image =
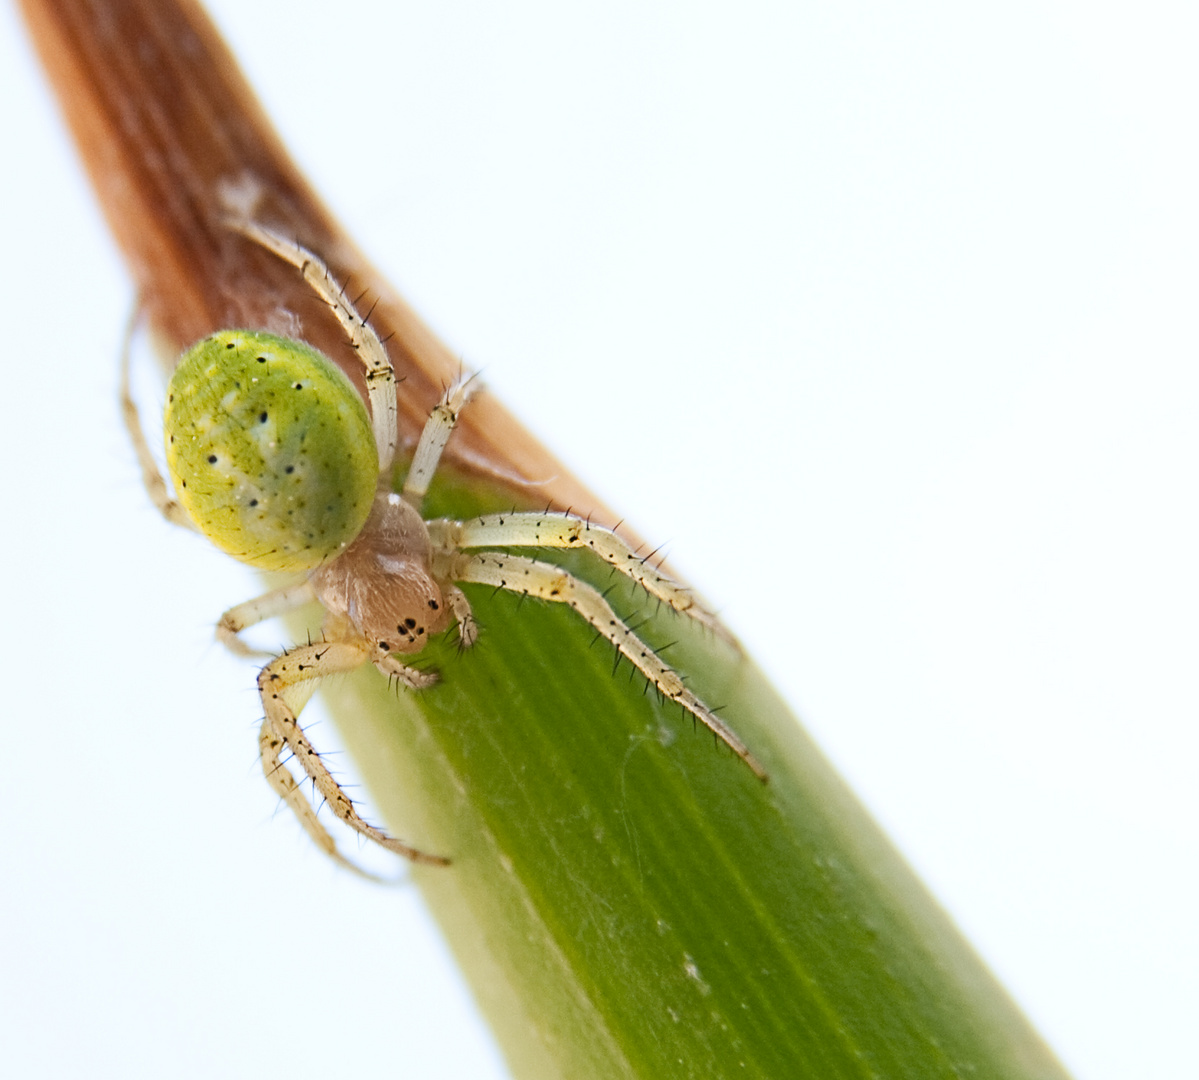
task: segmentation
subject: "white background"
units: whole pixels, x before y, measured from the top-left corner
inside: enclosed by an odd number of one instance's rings
[[[634,3],[223,3],[211,5],[294,153],[360,242],[439,332],[566,461],[674,559],[725,613],[840,768],[1080,1080],[1193,1075],[1199,941],[1195,839],[1199,634],[1197,298],[1199,294],[1199,22],[1188,3]],[[5,5],[0,40],[5,397],[0,435],[5,698],[0,883],[0,1045],[12,1076],[74,1076],[501,1076],[502,1068],[414,894],[368,888],[329,868],[276,806],[256,767],[254,672],[211,645],[211,620],[255,586],[240,568],[162,523],[145,499],[115,408],[116,356],[131,289],[12,13]]]

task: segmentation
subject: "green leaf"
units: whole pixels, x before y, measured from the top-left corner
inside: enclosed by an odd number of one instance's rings
[[[644,683],[570,610],[476,587],[466,589],[483,631],[475,648],[460,652],[451,633],[425,653],[442,681],[424,692],[398,691],[367,669],[327,690],[331,707],[374,800],[395,834],[453,860],[450,868],[412,868],[519,1077],[922,1077],[1063,1077],[1063,1070],[801,730],[750,660],[733,647],[670,611],[655,611],[640,632],[655,647],[675,642],[666,656],[746,741],[771,774],[766,786],[690,718],[646,693]],[[497,508],[498,493],[444,482],[433,493],[436,513],[458,516]],[[650,606],[621,580],[609,597],[623,616]],[[570,568],[603,588],[612,583],[609,568],[571,555]]]

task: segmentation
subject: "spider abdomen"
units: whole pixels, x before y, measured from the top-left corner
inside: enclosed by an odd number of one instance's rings
[[[370,513],[378,475],[378,457],[369,417],[359,394],[338,367],[311,347],[263,332],[222,331],[196,344],[184,354],[170,382],[164,420],[168,466],[179,498],[194,521],[218,547],[244,562],[266,570],[309,571],[341,553],[358,536]]]

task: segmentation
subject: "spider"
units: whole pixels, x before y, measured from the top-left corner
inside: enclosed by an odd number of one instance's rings
[[[690,592],[653,568],[612,531],[570,513],[494,513],[467,520],[423,520],[420,507],[456,421],[476,384],[470,377],[448,388],[425,423],[401,491],[392,490],[391,475],[397,440],[395,378],[385,347],[315,254],[262,225],[236,220],[229,225],[295,267],[338,319],[365,369],[370,411],[346,375],[324,355],[300,342],[253,330],[221,330],[185,350],[170,380],[164,414],[164,438],[173,494],[150,451],[129,387],[129,347],[122,358],[121,407],[149,496],[168,522],[202,532],[219,548],[252,567],[292,574],[292,582],[225,611],[217,625],[217,639],[239,655],[255,655],[239,634],[252,625],[316,601],[325,609],[322,639],[272,657],[257,679],[264,715],[258,742],[264,776],[319,848],[344,867],[364,872],[343,855],[283,759],[289,752],[339,820],[382,848],[419,863],[446,865],[449,859],[418,850],[365,822],[298,724],[298,715],[319,680],[369,664],[414,691],[431,685],[439,676],[407,665],[396,656],[420,653],[430,636],[456,626],[461,648],[474,646],[479,631],[460,583],[476,583],[570,606],[639,670],[662,697],[681,706],[722,741],[763,781],[767,775],[744,744],[618,616],[600,592],[556,565],[498,549],[589,549],[664,604],[721,633],[717,620],[695,602]]]

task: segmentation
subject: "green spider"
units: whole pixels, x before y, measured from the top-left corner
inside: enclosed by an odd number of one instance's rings
[[[571,606],[644,675],[663,698],[679,704],[732,749],[761,780],[767,776],[745,745],[618,616],[598,591],[556,565],[490,548],[588,548],[670,607],[722,633],[716,619],[695,602],[689,591],[653,569],[613,532],[568,513],[506,513],[459,520],[421,518],[423,499],[460,412],[475,385],[469,378],[448,389],[424,426],[401,492],[389,486],[397,440],[395,378],[380,338],[336,285],[321,258],[263,226],[240,222],[234,228],[294,266],[337,316],[365,369],[370,411],[346,375],[324,355],[300,342],[253,330],[222,330],[183,353],[169,384],[163,423],[172,493],[151,454],[129,390],[128,349],[123,363],[121,396],[124,419],[140,462],[147,492],[167,521],[202,532],[219,548],[253,567],[292,574],[293,582],[225,611],[217,625],[217,638],[239,655],[254,655],[238,635],[248,627],[316,600],[325,610],[322,642],[301,645],[268,661],[257,680],[265,715],[258,740],[265,777],[319,847],[340,864],[363,872],[343,855],[282,758],[289,751],[335,815],[356,832],[386,849],[417,862],[446,865],[447,858],[422,852],[367,823],[330,773],[296,719],[315,682],[372,663],[380,672],[417,691],[437,681],[437,674],[405,665],[396,656],[419,653],[432,635],[456,625],[461,647],[474,646],[479,631],[460,583],[477,583]]]

